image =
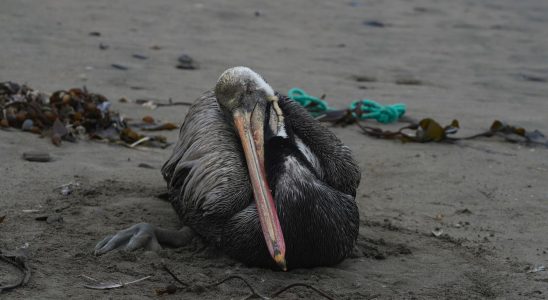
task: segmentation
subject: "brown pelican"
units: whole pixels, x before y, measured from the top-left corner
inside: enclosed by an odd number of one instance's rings
[[[183,225],[182,230],[166,230],[147,224],[137,224],[112,236],[107,237],[97,244],[95,251],[97,255],[122,247],[131,250],[138,248],[159,249],[160,245],[183,246],[196,233],[231,256],[249,265],[284,269],[337,264],[351,253],[358,234],[359,218],[355,197],[361,175],[348,147],[344,146],[336,136],[318,123],[299,104],[275,92],[260,75],[245,67],[236,67],[227,70],[220,76],[214,90],[206,93],[192,105],[180,130],[179,139],[171,156],[161,169],[168,186],[169,198]]]

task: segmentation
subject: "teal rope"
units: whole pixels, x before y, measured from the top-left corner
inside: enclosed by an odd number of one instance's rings
[[[293,88],[288,91],[288,97],[292,99],[297,102],[311,113],[315,117],[324,114],[325,112],[333,110],[328,106],[327,102],[320,99],[307,94],[307,93],[302,90],[298,88]]]
[[[357,108],[364,113],[359,114],[359,120],[374,119],[381,123],[387,124],[388,123],[392,123],[396,121],[404,115],[406,111],[406,105],[402,103],[384,106],[374,101],[367,99],[353,101],[348,108],[352,113],[354,117],[358,117],[355,112]],[[310,95],[301,89],[297,88],[293,88],[288,91],[288,97],[297,102],[311,113],[315,117],[326,113],[335,109],[329,107],[328,103],[325,101]]]

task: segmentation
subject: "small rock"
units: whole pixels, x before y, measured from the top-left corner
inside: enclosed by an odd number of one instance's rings
[[[37,152],[34,151],[30,152],[24,152],[22,156],[24,160],[35,162],[48,162],[52,159],[49,153],[43,152]]]
[[[148,57],[144,55],[140,54],[133,54],[132,57],[139,59],[144,60],[148,59]]]
[[[548,81],[548,79],[539,76],[527,74],[519,74],[519,77],[523,80],[533,82],[537,82],[544,83]]]
[[[148,164],[144,163],[140,163],[139,165],[138,163],[138,167],[148,169],[155,169],[154,167]]]
[[[63,223],[63,218],[62,216],[58,214],[54,214],[47,217],[46,222],[46,223],[50,224],[55,223]]]
[[[56,133],[52,135],[51,139],[52,143],[56,146],[60,146],[61,144],[61,136],[58,134]]]
[[[156,289],[156,294],[158,295],[169,294],[173,294],[177,291],[177,287],[175,285],[171,284],[164,288],[158,289]]]
[[[403,78],[401,79],[397,79],[395,83],[399,85],[421,85],[423,84],[422,81],[416,79],[410,78]]]
[[[67,196],[71,194],[72,192],[72,190],[70,186],[63,186],[61,189],[61,193],[63,196]]]
[[[190,57],[190,56],[186,54],[182,54],[178,59],[179,65],[178,63],[177,68],[182,69],[191,70],[198,69],[198,66],[194,59]]]
[[[95,31],[91,32],[89,32],[89,35],[92,36],[98,36],[96,37],[101,36],[101,33],[96,31]]]
[[[454,212],[457,214],[472,214],[472,211],[467,208],[463,208],[465,209],[461,209]]]
[[[111,64],[112,67],[119,70],[129,70],[129,67],[119,64],[113,63],[115,64]]]
[[[432,233],[435,237],[439,237],[443,234],[443,230],[440,228],[435,228],[432,232]]]
[[[142,119],[143,122],[147,124],[154,124],[155,122],[154,118],[152,116],[146,115],[148,116],[144,116]]]
[[[357,75],[353,77],[356,82],[375,82],[378,80],[375,77],[363,75]]]
[[[26,119],[23,123],[21,129],[24,131],[30,131],[34,125],[33,121],[30,119]]]
[[[373,27],[382,28],[386,26],[385,23],[381,22],[382,21],[378,21],[372,20],[374,21],[365,21],[364,20],[363,25]]]
[[[109,47],[109,45],[102,43],[99,44],[99,49],[102,50],[107,50]]]

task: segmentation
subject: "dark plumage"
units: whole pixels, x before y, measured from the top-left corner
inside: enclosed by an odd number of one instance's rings
[[[265,171],[275,204],[286,245],[286,261],[289,268],[329,265],[339,262],[350,254],[358,234],[359,218],[355,197],[360,178],[360,172],[347,147],[343,145],[337,137],[311,117],[299,104],[278,94],[279,106],[283,112],[283,131],[274,132],[270,124],[276,116],[271,103],[266,104],[264,142]],[[172,155],[161,169],[168,186],[171,202],[184,226],[190,227],[209,242],[213,243],[231,256],[249,265],[274,267],[275,263],[268,251],[261,228],[242,145],[234,126],[234,122],[224,107],[220,106],[214,93],[208,92],[196,101],[188,112]]]

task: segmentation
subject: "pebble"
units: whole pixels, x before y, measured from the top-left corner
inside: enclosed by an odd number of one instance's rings
[[[24,152],[22,156],[24,160],[35,162],[49,162],[53,158],[48,154],[50,153],[33,151],[34,152]]]
[[[30,131],[34,125],[33,121],[30,119],[26,119],[23,123],[21,129],[24,131]]]
[[[181,69],[185,69],[190,70],[198,69],[198,66],[194,59],[190,57],[190,56],[186,54],[182,54],[178,59],[179,65],[178,63],[177,68]]]
[[[154,169],[154,167],[148,164],[144,163],[141,163],[137,165],[139,166],[137,167],[141,168],[150,169]]]
[[[399,85],[421,85],[423,84],[422,81],[412,78],[404,78],[400,79],[397,79],[395,83]]]
[[[140,54],[133,54],[132,57],[135,58],[139,59],[144,60],[148,59],[148,56],[147,56]]]
[[[119,70],[129,70],[129,67],[119,64],[113,63],[115,64],[111,64],[112,67]]]
[[[46,221],[48,224],[57,223],[63,223],[63,217],[60,215],[58,214],[54,214],[47,217]]]
[[[386,26],[383,22],[377,21],[364,21],[363,24],[367,26],[381,28]]]

